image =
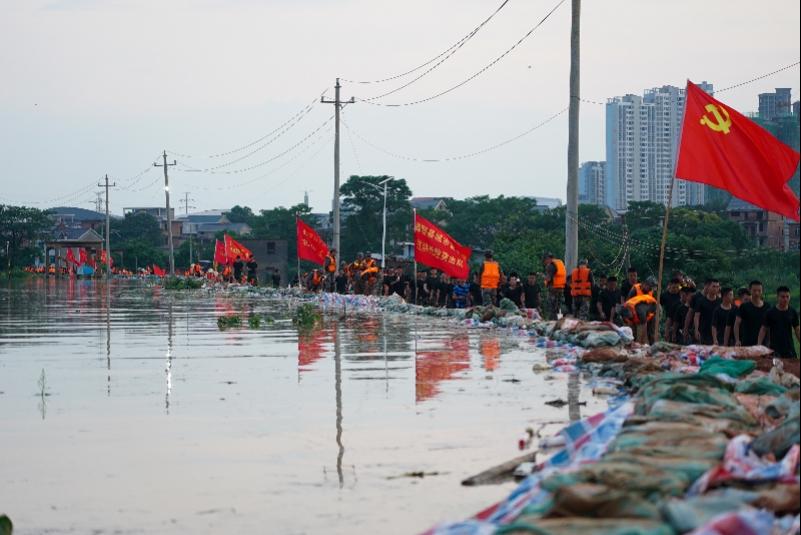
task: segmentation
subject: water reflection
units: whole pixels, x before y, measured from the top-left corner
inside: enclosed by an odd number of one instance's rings
[[[111,285],[107,283],[105,286],[105,294],[106,300],[105,304],[106,320],[106,345],[107,367],[107,396],[110,397],[111,391],[111,323],[110,319],[111,301]]]
[[[500,338],[498,336],[488,335],[483,335],[479,341],[479,352],[483,358],[484,369],[487,371],[493,371],[498,367],[502,351]]]
[[[340,489],[344,487],[343,462],[345,449],[342,439],[343,432],[342,381],[342,369],[340,339],[340,328],[337,321],[334,333],[335,392],[336,406],[336,442],[338,447],[338,451],[336,465],[338,480]]]
[[[165,367],[166,379],[165,410],[166,414],[169,414],[170,406],[170,400],[172,383],[171,379],[173,344],[173,327],[174,323],[173,312],[173,305],[171,301],[168,306],[168,335],[167,342],[166,363]]]
[[[456,337],[445,340],[441,349],[415,352],[415,398],[418,403],[431,399],[439,394],[439,383],[453,379],[457,373],[468,370],[470,366],[469,347],[469,341],[467,337]]]

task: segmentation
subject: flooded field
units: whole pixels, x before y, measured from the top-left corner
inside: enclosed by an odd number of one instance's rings
[[[101,282],[34,279],[0,287],[0,512],[10,515],[19,533],[329,533],[417,533],[440,521],[465,518],[503,497],[513,485],[462,488],[461,479],[518,455],[517,442],[526,427],[562,421],[603,410],[606,404],[581,389],[579,397],[588,406],[550,407],[544,401],[568,397],[568,375],[532,373],[532,364],[545,359],[525,338],[502,331],[466,330],[429,318],[394,315],[326,317],[321,327],[301,332],[291,324],[288,303],[261,297],[213,296],[196,292],[167,292],[132,282],[113,282],[109,292]],[[220,331],[216,319],[226,314],[254,314],[275,320]],[[408,477],[423,471],[427,477]]]

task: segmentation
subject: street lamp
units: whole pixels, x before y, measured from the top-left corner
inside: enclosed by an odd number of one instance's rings
[[[383,193],[383,217],[382,215],[383,222],[382,239],[381,268],[383,273],[385,266],[385,257],[386,235],[387,225],[386,227],[387,209],[388,182],[394,178],[390,177],[378,183],[378,185],[368,182],[362,182],[364,184],[372,187]],[[379,187],[383,185],[383,188]]]

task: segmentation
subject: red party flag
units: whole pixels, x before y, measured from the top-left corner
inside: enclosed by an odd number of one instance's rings
[[[225,233],[224,237],[225,251],[225,255],[229,262],[234,262],[239,255],[243,260],[247,258],[252,254],[250,250]]]
[[[449,275],[461,279],[467,279],[469,274],[469,261],[472,250],[460,244],[436,225],[415,213],[414,237],[415,255],[415,260],[421,263],[440,270]]]
[[[787,184],[799,164],[799,154],[778,140],[770,133],[740,113],[710,96],[688,80],[686,92],[686,104],[675,177],[686,180],[708,184],[730,192],[734,196],[757,206],[799,221],[799,200]]]
[[[307,260],[316,264],[324,265],[325,259],[328,253],[328,247],[314,229],[304,222],[298,217],[296,217],[297,251],[297,255],[300,259]]]
[[[87,249],[81,248],[79,250],[79,265],[87,264],[88,262],[88,256],[86,250]]]
[[[155,264],[153,264],[152,267],[153,274],[160,277],[164,277],[166,275],[166,271]]]
[[[72,247],[68,247],[67,250],[66,257],[66,261],[67,261],[76,265],[80,265],[77,259],[75,258]]]
[[[218,265],[224,265],[228,263],[225,247],[224,243],[219,241],[220,240],[215,240],[214,263]]]

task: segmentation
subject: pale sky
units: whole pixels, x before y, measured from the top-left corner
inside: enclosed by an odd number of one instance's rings
[[[333,186],[333,122],[297,145],[332,115],[333,105],[318,104],[281,137],[247,157],[264,142],[220,158],[205,157],[249,145],[292,117],[327,89],[332,98],[334,79],[373,80],[405,72],[431,59],[467,34],[499,6],[502,0],[339,0],[185,0],[0,0],[0,162],[0,202],[91,207],[97,188],[89,187],[106,173],[121,186],[111,191],[111,209],[118,213],[126,206],[155,206],[164,204],[163,176],[157,168],[131,181],[165,149],[190,156],[170,156],[184,165],[171,169],[172,204],[182,213],[178,200],[189,191],[197,210],[247,205],[257,209],[300,203],[307,189],[314,211],[329,210]],[[583,0],[581,96],[596,101],[667,84],[683,86],[687,79],[712,82],[718,90],[801,60],[798,0],[638,0]],[[568,0],[522,44],[481,75],[456,90],[423,104],[385,108],[359,102],[345,109],[345,120],[358,135],[389,152],[421,159],[440,159],[478,152],[524,132],[568,106],[570,4]],[[397,159],[372,147],[342,127],[342,174],[385,174],[405,178],[416,196],[530,195],[566,197],[567,113],[523,138],[472,158],[435,163]],[[511,0],[482,30],[430,74],[379,102],[400,103],[427,98],[467,79],[507,50],[555,6],[558,0]],[[743,112],[756,111],[758,93],[791,86],[794,100],[799,99],[799,68],[795,68],[716,96]],[[582,103],[580,161],[604,159],[604,106]],[[426,69],[394,81],[370,85],[343,83],[342,97],[370,97],[397,88]],[[187,167],[208,168],[248,156],[219,170],[249,170],[227,175],[186,172]]]

